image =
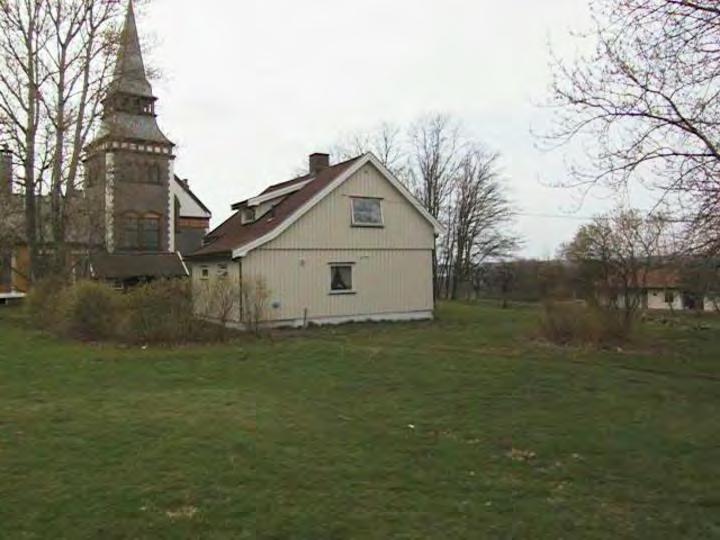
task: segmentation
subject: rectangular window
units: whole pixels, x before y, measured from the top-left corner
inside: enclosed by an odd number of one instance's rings
[[[675,296],[674,291],[668,290],[666,291],[665,292],[665,303],[668,304],[673,304],[675,300]]]
[[[203,266],[202,268],[201,266],[201,278],[202,280],[206,280],[209,279],[209,270],[207,266]]]
[[[122,247],[128,250],[151,251],[158,251],[160,248],[160,218],[156,216],[140,218],[133,216],[128,216],[123,219],[122,226]]]
[[[134,217],[126,217],[123,222],[122,245],[124,249],[137,249],[138,239],[137,233],[138,229],[138,220]]]
[[[140,221],[140,249],[151,251],[156,251],[160,249],[160,220],[156,218],[145,218]]]
[[[383,218],[381,204],[381,200],[376,198],[352,198],[352,224],[355,226],[360,226],[379,227],[383,226]]]
[[[352,272],[353,268],[351,264],[334,264],[330,266],[331,280],[331,284],[330,288],[331,292],[336,294],[341,293],[350,293],[354,291],[353,286]]]
[[[221,264],[217,266],[219,267],[217,272],[218,278],[223,279],[227,278],[229,274],[228,271],[228,266],[225,264]]]

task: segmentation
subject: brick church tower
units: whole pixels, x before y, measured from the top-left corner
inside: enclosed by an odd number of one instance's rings
[[[179,252],[186,254],[199,248],[209,227],[211,213],[191,190],[188,181],[174,175],[174,145],[159,128],[155,112],[156,98],[147,77],[139,40],[132,0],[129,1],[114,73],[105,98],[102,120],[97,137],[86,147],[86,193],[93,209],[90,272],[92,277],[125,286],[154,279],[187,276],[187,270]]]
[[[174,227],[176,206],[173,191],[175,179],[173,169],[173,144],[158,127],[155,111],[156,98],[147,78],[139,41],[132,0],[130,0],[122,33],[114,75],[105,99],[101,126],[97,138],[86,148],[86,189],[102,208],[100,220],[102,232],[99,242],[107,253],[167,253],[175,251],[175,234]]]

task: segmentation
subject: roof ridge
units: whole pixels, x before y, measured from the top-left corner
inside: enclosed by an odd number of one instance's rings
[[[252,199],[270,193],[287,185],[288,187],[295,183],[299,183],[306,180],[311,181],[315,180],[319,174],[326,170],[346,165],[353,161],[360,159],[368,154],[366,153],[331,165],[315,174],[309,173],[302,175],[283,181],[270,184],[256,195],[242,200],[231,205],[231,208],[235,210]]]
[[[262,236],[292,217],[299,208],[316,194],[350,168],[353,162],[362,158],[367,154],[363,154],[328,167],[322,170],[315,176],[315,180],[308,182],[300,189],[288,195],[275,207],[276,213],[272,221],[261,219],[245,224],[237,223],[239,212],[234,213],[205,237],[209,239],[218,234],[211,242],[205,245],[187,257],[200,257],[220,253],[231,253],[239,245],[245,244]]]

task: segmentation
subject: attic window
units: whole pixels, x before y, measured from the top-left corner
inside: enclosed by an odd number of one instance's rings
[[[242,222],[243,224],[250,223],[255,221],[255,209],[251,208],[247,208],[242,211]]]
[[[381,199],[373,198],[352,198],[352,225],[363,227],[383,227],[383,219],[381,203]]]

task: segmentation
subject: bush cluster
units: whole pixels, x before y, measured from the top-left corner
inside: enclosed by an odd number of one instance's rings
[[[541,333],[544,338],[554,343],[562,345],[577,344],[586,344],[598,346],[608,346],[622,344],[631,338],[634,330],[635,322],[632,318],[628,319],[624,312],[595,305],[588,305],[582,302],[545,302],[540,328]]]
[[[220,327],[194,319],[190,283],[186,280],[160,280],[138,286],[125,293],[99,282],[85,281],[69,284],[54,280],[46,280],[36,283],[26,300],[26,310],[34,325],[60,335],[78,339],[98,341],[113,340],[128,343],[178,343],[200,341],[217,341],[227,335]]]

